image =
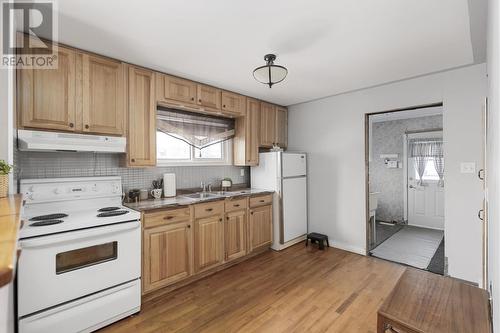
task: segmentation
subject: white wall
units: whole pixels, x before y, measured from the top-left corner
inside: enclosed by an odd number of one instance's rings
[[[500,52],[499,47],[500,29],[499,25],[500,13],[500,7],[498,0],[489,0],[488,17],[488,50],[487,69],[489,82],[488,101],[489,108],[488,119],[488,135],[487,182],[487,193],[489,207],[488,211],[489,221],[489,279],[492,287],[491,294],[493,298],[493,321],[495,333],[500,331],[500,230],[499,224],[500,222],[500,194],[499,190],[500,182],[499,176],[500,164],[500,146],[499,142],[500,120]]]
[[[364,139],[365,113],[375,112],[439,102],[444,102],[444,131],[446,172],[445,215],[445,252],[449,259],[449,275],[477,283],[481,283],[481,225],[477,218],[483,197],[481,183],[474,174],[460,174],[460,161],[476,162],[479,168],[481,163],[482,111],[486,89],[485,64],[460,69],[339,95],[289,107],[289,146],[291,150],[301,150],[309,153],[309,211],[310,230],[327,234],[334,246],[360,253],[365,253],[365,144]]]

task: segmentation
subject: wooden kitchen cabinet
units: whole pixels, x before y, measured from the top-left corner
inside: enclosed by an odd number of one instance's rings
[[[288,138],[288,113],[286,108],[280,107],[277,106],[275,110],[276,114],[276,120],[275,127],[276,125],[275,144],[282,148],[287,148]]]
[[[250,209],[249,221],[249,225],[248,229],[249,233],[249,253],[257,249],[265,246],[269,246],[272,242],[272,205],[266,205]]]
[[[246,209],[226,213],[226,220],[224,224],[224,246],[225,244],[224,253],[225,261],[230,261],[243,256],[246,254],[246,235],[247,217],[247,213]]]
[[[152,71],[132,66],[128,66],[128,116],[127,147],[127,166],[156,166],[156,108],[154,82],[154,76]]]
[[[101,134],[120,135],[124,135],[125,123],[125,87],[124,64],[120,62],[106,58],[88,54],[83,54],[83,79],[82,100],[83,108],[82,112],[83,118],[83,132]]]
[[[261,109],[260,116],[261,120],[260,124],[260,146],[264,147],[271,148],[275,142],[276,130],[276,107],[273,105],[268,103],[262,102],[261,105]]]
[[[245,96],[226,91],[222,91],[221,96],[221,106],[222,112],[235,117],[245,116],[246,100]]]
[[[188,219],[187,221],[170,224],[143,230],[143,293],[145,293],[169,285],[186,278],[192,274],[192,244],[191,223]]]
[[[49,70],[45,69],[21,69],[17,71],[17,81],[18,87],[17,91],[18,107],[19,127],[24,128],[47,129],[52,130],[75,131],[77,123],[76,110],[76,79],[77,75],[76,60],[76,52],[68,48],[59,46],[58,51],[58,68]]]
[[[245,115],[236,119],[235,126],[235,137],[233,140],[233,145],[234,165],[241,166],[255,166],[259,164],[260,118],[260,103],[258,100],[247,98],[247,103]]]
[[[156,98],[158,102],[166,102],[175,101],[188,104],[196,104],[197,98],[197,86],[196,82],[160,73],[155,73],[156,85]]]
[[[194,251],[195,271],[198,272],[203,271],[222,264],[224,258],[223,253],[223,215],[213,215],[213,216],[196,219],[195,224]]]
[[[210,109],[207,111],[220,111],[221,107],[221,90],[217,88],[201,84],[197,84],[197,104]]]

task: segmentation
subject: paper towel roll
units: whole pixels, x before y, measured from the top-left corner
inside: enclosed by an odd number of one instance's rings
[[[164,197],[175,197],[176,195],[176,181],[175,174],[173,173],[167,173],[163,175],[163,189]]]

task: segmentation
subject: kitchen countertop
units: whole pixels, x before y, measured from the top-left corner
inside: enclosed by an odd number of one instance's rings
[[[170,198],[152,199],[131,203],[123,203],[127,207],[139,211],[145,211],[169,208],[180,206],[185,206],[204,202],[222,200],[228,198],[248,196],[268,194],[274,193],[275,191],[255,189],[243,189],[239,190],[231,191],[220,193],[222,192],[206,192],[208,193],[217,194],[217,197],[201,198],[189,198],[184,195],[180,195]]]
[[[12,281],[17,255],[17,244],[18,234],[20,227],[20,218],[23,202],[22,195],[13,195],[0,199],[0,288]]]

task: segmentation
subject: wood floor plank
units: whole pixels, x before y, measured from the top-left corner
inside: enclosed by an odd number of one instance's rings
[[[333,248],[328,248],[324,251],[299,244],[280,252],[267,252],[157,298],[150,299],[144,303],[140,314],[128,318],[102,329],[100,333],[149,332],[305,332],[363,332],[372,333],[376,331],[377,311],[405,270],[403,266],[373,258],[362,256]]]

